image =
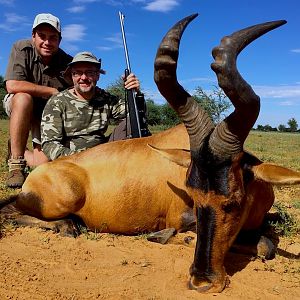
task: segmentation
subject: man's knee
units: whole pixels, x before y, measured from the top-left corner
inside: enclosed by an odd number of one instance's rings
[[[14,94],[11,99],[10,102],[11,111],[22,109],[23,112],[27,111],[28,112],[32,112],[33,108],[33,98],[30,94],[26,93],[16,93],[18,94]]]

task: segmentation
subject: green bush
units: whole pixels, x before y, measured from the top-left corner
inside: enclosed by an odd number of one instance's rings
[[[0,75],[0,119],[6,119],[8,118],[6,113],[3,107],[2,102],[3,99],[6,93],[7,93],[5,87],[4,80],[3,76]]]
[[[300,227],[297,222],[296,218],[291,214],[289,213],[287,209],[283,204],[279,203],[274,203],[274,207],[277,211],[278,216],[277,220],[273,221],[270,221],[270,225],[274,228],[276,233],[282,236],[288,236],[288,237],[292,236],[296,234],[300,231]]]

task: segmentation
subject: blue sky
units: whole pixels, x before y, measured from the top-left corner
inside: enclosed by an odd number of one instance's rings
[[[238,67],[240,72],[261,98],[261,112],[256,124],[276,126],[287,123],[290,118],[294,117],[300,126],[300,9],[299,0],[232,0],[228,1],[220,0],[128,0],[124,1],[114,0],[10,0],[0,0],[0,41],[1,45],[0,56],[0,75],[4,75],[11,46],[16,40],[30,37],[33,19],[37,13],[51,13],[61,18],[63,39],[60,47],[72,55],[80,51],[92,51],[97,57],[102,58],[103,68],[108,72],[100,78],[98,85],[103,88],[114,81],[123,73],[126,66],[122,43],[118,11],[125,15],[125,29],[132,71],[139,77],[143,92],[157,103],[164,103],[153,81],[153,63],[158,45],[166,31],[180,19],[193,13],[200,14],[187,28],[181,42],[178,70],[178,80],[191,94],[198,85],[208,92],[217,84],[215,75],[210,66],[212,60],[211,51],[214,46],[218,45],[222,37],[242,28],[259,23],[282,19],[287,20],[287,24],[268,33],[248,46],[239,56]]]

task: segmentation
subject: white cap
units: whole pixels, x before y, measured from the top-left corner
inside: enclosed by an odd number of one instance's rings
[[[32,29],[35,29],[38,25],[43,24],[48,24],[50,25],[56,30],[60,33],[61,33],[61,29],[60,20],[55,16],[51,14],[47,13],[41,13],[36,16],[33,23]]]

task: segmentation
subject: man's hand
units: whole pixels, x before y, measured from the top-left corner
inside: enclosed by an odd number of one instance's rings
[[[124,74],[122,77],[124,81],[124,87],[127,89],[135,89],[135,90],[137,93],[140,89],[140,83],[138,79],[135,75],[136,74],[131,73],[127,76],[126,80]]]

